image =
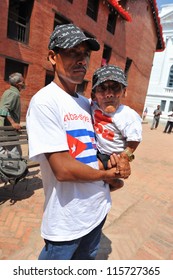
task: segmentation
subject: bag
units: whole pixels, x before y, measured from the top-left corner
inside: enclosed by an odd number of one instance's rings
[[[15,184],[14,185],[20,180],[26,176],[28,172],[27,163],[27,161],[23,158],[18,155],[13,154],[8,152],[7,154],[1,154],[0,157],[0,178],[3,182],[7,183],[8,182]]]

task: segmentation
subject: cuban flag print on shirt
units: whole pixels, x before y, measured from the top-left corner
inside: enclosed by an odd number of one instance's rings
[[[91,115],[90,110],[90,105],[89,100],[79,94],[78,97],[71,100],[71,96],[70,101],[66,100],[66,104],[64,118],[64,125],[66,132],[68,145],[69,147],[69,152],[71,156],[82,163],[89,165],[94,168],[98,168],[97,151],[96,146],[95,133],[93,127]],[[74,102],[72,107],[71,102]]]
[[[85,164],[89,164],[97,161],[96,152],[95,153],[96,148],[95,137],[94,132],[86,130],[87,129],[79,129],[75,130],[67,131],[67,139],[69,147],[69,152],[72,157],[81,162]]]

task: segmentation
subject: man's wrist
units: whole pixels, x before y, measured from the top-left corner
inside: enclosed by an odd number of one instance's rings
[[[129,148],[126,148],[121,154],[122,157],[127,158],[129,162],[133,161],[135,158],[134,154],[132,152]]]

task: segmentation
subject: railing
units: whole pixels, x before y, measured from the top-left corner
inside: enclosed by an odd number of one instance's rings
[[[27,43],[27,39],[28,29],[26,24],[23,24],[19,22],[9,18],[8,23],[8,37],[15,40],[25,43]]]
[[[164,94],[167,95],[172,95],[173,97],[173,88],[165,88],[165,90]]]

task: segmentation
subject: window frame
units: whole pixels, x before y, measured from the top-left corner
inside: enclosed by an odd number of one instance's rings
[[[87,15],[92,19],[95,21],[97,21],[99,6],[99,0],[93,0],[95,1],[91,0],[88,0],[86,14]]]
[[[168,80],[167,85],[167,87],[172,88],[173,88],[173,64],[170,68]]]
[[[117,23],[118,13],[115,11],[111,12],[113,11],[111,11],[108,16],[107,25],[107,31],[108,31],[112,34],[114,35],[115,34],[116,24]]]
[[[26,63],[21,61],[9,58],[5,58],[5,64],[4,77],[4,81],[7,81],[7,83],[9,79],[9,75],[13,73],[18,72],[22,74],[24,78],[26,78],[28,70],[29,64]]]

